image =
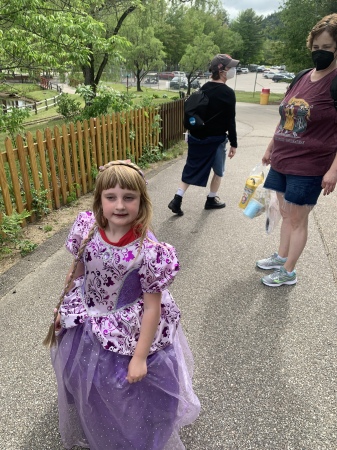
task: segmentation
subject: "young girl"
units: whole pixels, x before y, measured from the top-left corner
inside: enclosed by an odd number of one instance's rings
[[[174,248],[167,243],[158,243],[150,230],[152,208],[143,174],[137,166],[127,161],[114,161],[100,168],[94,195],[93,212],[81,212],[74,223],[65,246],[76,257],[67,276],[64,293],[55,312],[55,320],[44,343],[52,347],[52,360],[58,384],[59,420],[61,437],[65,448],[70,449],[76,445],[93,450],[173,450],[185,448],[178,435],[179,428],[193,422],[199,414],[200,404],[192,389],[193,360],[179,323],[180,312],[167,288],[180,268]]]

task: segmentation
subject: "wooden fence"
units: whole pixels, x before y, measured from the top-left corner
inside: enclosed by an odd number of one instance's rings
[[[19,106],[15,106],[15,105],[5,108],[7,107],[2,107],[3,111],[5,114],[13,108],[20,109],[29,109],[35,112],[37,115],[39,111],[46,110],[57,105],[61,94],[56,95],[56,96],[44,99],[44,100],[37,102],[31,102],[24,104],[26,105]]]
[[[0,153],[0,209],[9,216],[15,210],[19,213],[25,210],[34,211],[34,200],[44,192],[49,209],[57,209],[67,204],[69,198],[79,197],[93,190],[95,177],[98,167],[112,160],[131,158],[138,162],[145,149],[152,149],[162,143],[164,151],[183,138],[183,100],[178,100],[154,109],[146,108],[99,117],[67,126],[64,124],[60,129],[55,126],[53,132],[47,128],[44,135],[38,130],[35,138],[28,132],[25,138],[17,136],[16,140],[17,148],[14,150],[10,138],[6,138],[5,143],[6,152]]]

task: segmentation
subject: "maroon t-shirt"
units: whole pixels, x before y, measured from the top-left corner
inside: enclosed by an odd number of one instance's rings
[[[337,74],[337,68],[319,81],[312,82],[310,79],[311,71],[306,74],[288,91],[279,108],[281,119],[274,135],[274,147],[271,158],[271,166],[279,172],[286,174],[308,176],[322,176],[329,170],[336,154],[337,148],[337,115],[330,92],[330,86],[333,79]]]

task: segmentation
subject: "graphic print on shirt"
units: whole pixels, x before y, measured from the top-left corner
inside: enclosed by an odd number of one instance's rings
[[[310,105],[304,100],[296,97],[292,97],[289,101],[282,102],[279,107],[279,111],[281,118],[279,126],[276,134],[290,135],[295,138],[299,137],[298,134],[305,132],[307,128],[307,124],[310,119]]]

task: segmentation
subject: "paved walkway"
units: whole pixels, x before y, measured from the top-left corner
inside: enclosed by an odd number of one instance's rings
[[[237,206],[249,170],[261,159],[277,121],[277,107],[239,104],[237,109],[239,149],[235,158],[227,163],[227,171],[220,193],[228,206],[220,211],[205,211],[203,207],[208,190],[192,187],[187,192],[183,203],[184,217],[176,218],[166,207],[176,189],[184,163],[184,157],[164,164],[157,170],[149,174],[149,190],[154,203],[155,231],[159,238],[175,245],[179,253],[182,269],[171,290],[182,312],[182,323],[195,358],[194,384],[202,405],[201,415],[194,425],[183,430],[181,434],[187,450],[337,450],[336,369],[336,271],[337,251],[335,225],[337,220],[336,195],[321,199],[310,219],[308,244],[298,265],[298,285],[271,289],[259,282],[262,272],[254,267],[256,259],[270,255],[277,247],[278,233],[267,235],[264,230],[264,215],[252,220],[245,218]],[[60,291],[70,258],[63,246],[66,229],[0,278],[0,448],[4,450],[62,450],[57,427],[56,387],[48,355],[41,345]]]

